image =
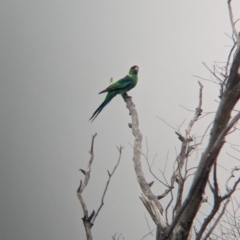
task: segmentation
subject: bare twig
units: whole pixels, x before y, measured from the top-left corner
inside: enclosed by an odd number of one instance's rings
[[[232,9],[231,4],[231,0],[228,0],[227,4],[228,2],[228,7],[230,19],[230,21],[234,35],[236,40],[238,39],[238,33],[235,26],[235,22],[234,22]]]
[[[165,120],[157,116],[156,117],[162,121],[171,128],[175,130],[176,131],[178,130],[176,129],[165,121]]]
[[[116,232],[112,237],[113,240],[119,240],[122,235],[122,234],[121,232],[117,238],[116,237]],[[124,238],[123,237],[123,239],[124,239]]]
[[[212,80],[201,77],[196,75],[191,75],[194,77],[204,81],[208,81],[215,84],[219,84],[218,83]]]
[[[234,174],[235,171],[240,171],[240,167],[234,167],[231,172],[231,174],[227,180],[226,183],[226,189],[228,193],[229,194],[227,194],[223,197],[227,198],[231,196],[231,195],[235,190],[237,186],[240,181],[240,176],[238,179],[234,184],[232,188],[232,189],[228,186],[230,179],[235,177]]]
[[[156,176],[152,170],[152,168],[149,162],[148,157],[148,156],[142,153],[142,155],[145,159],[147,163],[149,170],[149,171],[156,180],[161,183],[165,186],[169,188],[171,186],[169,186],[162,181]],[[148,145],[147,148],[148,150]]]
[[[208,224],[213,220],[214,216],[217,212],[220,207],[221,203],[227,199],[221,212],[211,227],[207,232],[204,238],[202,238],[206,240],[208,238],[215,228],[223,215],[230,200],[231,195],[233,194],[236,189],[236,187],[240,181],[240,178],[236,181],[231,189],[228,185],[230,180],[230,179],[234,177],[234,172],[240,170],[240,167],[236,167],[232,170],[230,175],[225,184],[227,193],[223,197],[219,196],[219,192],[216,174],[217,171],[216,168],[217,165],[215,161],[214,165],[213,176],[214,182],[213,187],[210,182],[208,182],[211,190],[213,192],[214,200],[214,204],[212,210],[209,215],[205,219],[199,231],[196,235],[196,240],[200,240]]]
[[[94,151],[93,153],[94,147],[94,141],[97,134],[92,135],[92,140],[91,147],[89,153],[91,157],[88,163],[87,170],[80,169],[80,170],[84,175],[84,182],[80,181],[80,185],[77,190],[77,195],[83,210],[84,216],[83,218],[82,218],[86,234],[87,240],[92,240],[91,229],[92,226],[101,209],[104,204],[104,198],[106,194],[111,178],[119,164],[123,147],[120,146],[118,149],[119,151],[119,157],[118,161],[113,170],[110,174],[109,170],[108,173],[109,178],[106,184],[102,197],[100,206],[95,215],[95,213],[94,209],[90,215],[88,215],[88,210],[84,200],[82,196],[82,193],[88,184],[88,183],[90,179],[91,166],[93,162],[94,158]]]
[[[145,238],[150,235],[153,236],[153,233],[154,229],[151,230],[151,229],[146,216],[144,212],[144,214],[149,230],[149,232],[140,239],[143,240]]]
[[[199,101],[198,106],[195,111],[193,118],[190,121],[186,130],[185,131],[185,136],[183,136],[179,133],[175,132],[182,143],[181,147],[181,151],[177,157],[177,168],[174,172],[171,179],[171,187],[173,187],[175,180],[178,184],[177,195],[175,204],[174,208],[174,212],[177,213],[181,206],[182,201],[182,197],[185,179],[182,176],[181,171],[185,163],[185,161],[189,155],[192,150],[194,150],[195,149],[190,146],[189,147],[189,142],[193,140],[191,136],[190,137],[190,133],[194,124],[198,119],[200,116],[202,112],[202,94],[203,86],[199,81],[198,83],[200,87],[199,92]]]
[[[211,74],[212,74],[221,84],[223,80],[217,75],[215,70],[215,66],[213,66],[214,70],[212,70],[208,67],[206,63],[202,62],[202,63]]]
[[[165,217],[168,223],[168,210],[172,203],[174,199],[172,191],[171,192],[171,198],[167,205],[165,209]],[[173,211],[172,214],[173,216]]]
[[[119,152],[119,157],[117,162],[111,173],[108,172],[108,180],[107,182],[102,196],[101,203],[92,221],[92,225],[94,223],[100,211],[104,204],[104,200],[108,187],[112,177],[120,162],[121,158],[122,151],[123,147],[121,146],[119,147],[117,147],[117,148]]]
[[[84,200],[82,196],[82,192],[83,192],[85,188],[88,184],[90,178],[91,166],[93,162],[94,156],[94,151],[93,153],[94,145],[94,141],[97,134],[95,133],[92,137],[91,147],[89,153],[91,157],[88,163],[87,169],[86,171],[81,169],[80,169],[84,175],[84,179],[83,184],[81,180],[80,183],[80,185],[77,190],[77,195],[83,210],[84,216],[83,218],[82,218],[86,234],[87,240],[92,240],[92,236],[91,231],[92,224],[91,221],[95,213],[94,209],[90,215],[89,217],[88,214],[88,210]]]
[[[142,240],[148,236],[151,235],[153,235],[153,231],[155,230],[151,230],[151,231],[142,237],[141,240]]]
[[[206,234],[203,239],[203,240],[207,240],[208,239],[210,235],[213,231],[222,217],[230,200],[231,199],[227,199],[226,202],[225,202],[223,207],[219,215],[212,226],[211,227]]]
[[[229,76],[228,75],[229,71],[229,67],[230,61],[233,51],[234,50],[236,46],[236,42],[234,42],[232,47],[229,53],[227,61],[225,68],[225,76]],[[226,77],[226,78],[223,83],[225,84],[226,81],[228,77]]]
[[[94,157],[94,151],[93,153],[94,144],[95,136],[96,138],[97,134],[96,132],[92,137],[91,147],[89,152],[90,156],[91,156],[88,164],[86,172],[85,170],[80,170],[83,172],[85,172],[85,176],[83,184],[80,190],[81,194],[84,190],[84,189],[87,185],[89,181],[90,177],[91,167]]]

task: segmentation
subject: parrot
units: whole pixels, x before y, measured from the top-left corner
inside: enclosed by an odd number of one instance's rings
[[[124,97],[131,97],[127,95],[128,90],[129,91],[137,85],[138,79],[138,75],[139,67],[135,65],[131,67],[127,75],[123,78],[113,83],[108,87],[100,92],[98,93],[101,94],[107,92],[107,96],[106,96],[104,101],[103,102],[96,110],[92,115],[89,121],[93,122],[94,120],[103,109],[117,94],[121,94]]]

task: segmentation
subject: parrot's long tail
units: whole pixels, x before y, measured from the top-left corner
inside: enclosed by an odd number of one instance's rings
[[[116,96],[116,94],[108,94],[103,102],[97,109],[93,114],[89,120],[89,121],[93,122],[94,120],[103,109],[112,99],[112,98]]]

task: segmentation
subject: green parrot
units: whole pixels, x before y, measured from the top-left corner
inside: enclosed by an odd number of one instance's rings
[[[139,67],[135,65],[130,68],[128,75],[127,75],[123,78],[112,84],[104,90],[100,92],[99,93],[99,94],[107,92],[108,93],[104,101],[103,102],[97,109],[93,114],[89,120],[93,121],[103,109],[117,94],[121,94],[124,97],[131,97],[127,95],[127,92],[131,90],[131,89],[135,87],[138,81],[138,73]]]

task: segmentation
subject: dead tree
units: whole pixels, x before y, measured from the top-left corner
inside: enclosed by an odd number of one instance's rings
[[[231,23],[233,31],[233,46],[230,52],[224,67],[220,67],[216,65],[211,70],[205,63],[204,65],[210,72],[214,78],[214,82],[218,83],[220,87],[219,103],[213,123],[207,128],[200,141],[193,136],[191,131],[196,121],[198,121],[204,113],[202,109],[202,100],[203,84],[199,81],[199,101],[193,116],[185,130],[185,134],[182,134],[179,129],[175,129],[175,133],[180,141],[181,145],[180,151],[176,158],[174,170],[171,176],[167,179],[162,171],[163,180],[154,174],[148,161],[147,156],[143,154],[142,147],[142,135],[139,128],[139,121],[137,112],[134,103],[130,97],[124,97],[125,102],[131,116],[132,122],[128,124],[132,131],[134,137],[133,154],[133,162],[137,180],[142,191],[140,199],[147,210],[156,226],[156,240],[183,240],[194,239],[198,240],[217,239],[240,239],[240,228],[239,215],[240,203],[238,199],[234,198],[234,194],[240,181],[240,177],[236,179],[234,174],[240,170],[239,166],[233,167],[225,184],[225,193],[221,195],[217,176],[218,162],[218,157],[226,141],[226,136],[236,129],[236,125],[240,118],[240,111],[233,111],[240,97],[240,37],[236,30],[231,7],[231,0],[227,1]],[[108,172],[109,179],[104,190],[100,206],[96,212],[93,210],[89,215],[86,203],[82,197],[82,193],[89,182],[92,162],[94,158],[93,149],[93,145],[96,134],[92,137],[92,143],[90,153],[91,157],[88,165],[87,170],[80,169],[84,176],[84,182],[80,181],[80,185],[76,192],[83,210],[84,215],[82,219],[86,232],[87,240],[92,240],[91,229],[95,220],[102,207],[107,188],[113,174],[119,163],[121,156],[122,147],[119,148],[119,159],[115,167],[112,172]],[[162,193],[154,194],[151,188],[154,182],[147,183],[142,169],[141,156],[146,159],[152,176],[167,188]],[[205,194],[207,187],[211,191],[213,202],[211,210],[201,221],[200,227],[195,227],[194,222],[202,204],[208,201],[207,197]],[[200,158],[197,166],[193,167],[188,167],[188,161],[191,155],[201,144],[208,130],[210,130],[210,135],[207,145]],[[191,183],[188,193],[184,196],[183,191],[186,186],[186,182],[193,174],[194,177]],[[169,203],[164,208],[160,200],[171,195]],[[171,219],[167,216],[171,205],[172,211]],[[173,197],[173,189],[176,189],[176,195]],[[231,203],[232,211],[227,208]],[[116,234],[111,238],[116,240]]]
[[[139,129],[139,124],[138,115],[132,99],[129,98],[125,99],[132,118],[132,123],[128,125],[132,130],[134,137],[133,157],[134,167],[138,182],[142,191],[142,195],[140,198],[155,224],[157,228],[156,239],[161,240],[171,239],[172,240],[183,240],[191,238],[190,233],[193,223],[202,203],[206,201],[204,197],[205,190],[208,182],[214,197],[214,204],[212,210],[203,223],[200,229],[195,231],[196,239],[207,239],[212,232],[214,228],[207,228],[208,225],[218,211],[224,201],[223,214],[232,195],[235,191],[240,179],[235,180],[231,187],[227,185],[226,194],[221,196],[219,192],[217,177],[216,178],[217,161],[219,154],[225,143],[225,138],[232,130],[240,118],[240,112],[234,115],[234,108],[240,97],[240,38],[236,31],[231,8],[231,0],[228,1],[229,12],[234,34],[234,43],[229,55],[225,69],[225,74],[221,72],[219,76],[215,69],[210,71],[219,82],[220,88],[220,101],[210,133],[209,141],[201,157],[188,193],[183,201],[183,190],[185,181],[189,175],[187,169],[184,176],[181,172],[187,163],[187,159],[191,151],[193,151],[197,144],[190,144],[193,140],[191,136],[191,128],[201,115],[202,95],[202,85],[200,82],[200,91],[199,104],[196,110],[193,118],[190,122],[184,136],[177,132],[176,133],[179,139],[182,143],[181,150],[176,160],[177,166],[171,178],[171,183],[163,194],[159,195],[155,195],[151,190],[151,185],[146,180],[141,166],[142,144],[142,135]],[[177,195],[174,207],[172,221],[169,223],[162,206],[159,200],[172,191],[175,183],[177,184]],[[210,184],[209,178],[212,170],[214,176],[213,185]],[[216,225],[219,220],[215,220]],[[235,170],[239,170],[236,166]]]

